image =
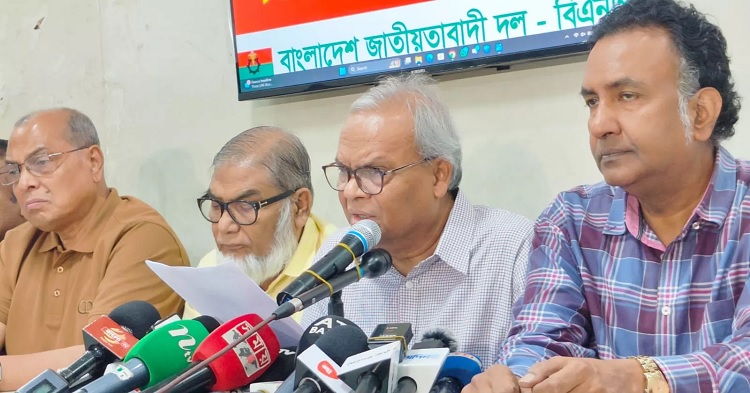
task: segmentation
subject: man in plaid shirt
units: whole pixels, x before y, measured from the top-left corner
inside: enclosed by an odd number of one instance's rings
[[[695,9],[669,0],[631,0],[604,17],[594,30],[581,93],[591,115],[588,123],[592,153],[606,183],[579,187],[559,195],[537,220],[525,294],[514,308],[514,324],[502,347],[499,363],[475,378],[463,393],[546,392],[750,392],[750,291],[744,287],[750,270],[750,163],[734,159],[719,143],[733,134],[740,106],[731,78],[725,40],[720,30]]]

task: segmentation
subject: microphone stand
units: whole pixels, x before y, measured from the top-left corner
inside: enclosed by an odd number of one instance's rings
[[[342,299],[342,291],[339,291],[332,294],[329,299],[328,308],[328,314],[339,317],[344,318],[344,305]]]

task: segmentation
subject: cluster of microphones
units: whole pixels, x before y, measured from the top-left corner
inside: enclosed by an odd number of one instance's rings
[[[191,320],[183,320],[176,316],[160,320],[159,312],[148,302],[135,301],[124,304],[86,326],[83,330],[85,353],[68,367],[55,371],[48,369],[18,389],[17,393],[123,393],[138,391],[146,393],[228,391],[274,393],[458,393],[481,369],[481,361],[472,355],[456,352],[456,343],[447,332],[436,330],[425,334],[422,341],[407,349],[413,337],[410,323],[380,324],[369,336],[353,323],[343,317],[331,315],[320,318],[304,330],[297,347],[281,348],[277,336],[267,323],[288,317],[316,302],[330,296],[363,277],[374,278],[386,272],[391,266],[391,257],[385,250],[372,248],[380,241],[380,229],[373,221],[363,220],[353,226],[335,247],[282,292],[278,298],[279,308],[265,319],[256,314],[243,315],[222,324],[212,317],[204,315]]]

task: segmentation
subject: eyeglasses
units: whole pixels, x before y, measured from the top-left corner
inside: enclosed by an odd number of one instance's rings
[[[284,199],[292,195],[295,191],[290,190],[261,201],[253,201],[237,200],[224,203],[217,200],[206,195],[197,199],[198,206],[204,218],[212,223],[218,223],[222,216],[225,210],[228,212],[231,219],[238,224],[245,226],[254,224],[257,220],[258,216],[258,211],[263,207]]]
[[[59,167],[61,163],[56,159],[66,154],[86,149],[92,145],[86,146],[63,152],[53,153],[49,153],[43,152],[27,158],[23,163],[17,164],[15,163],[7,164],[0,169],[0,184],[5,185],[12,185],[19,181],[21,174],[21,168],[25,167],[28,172],[34,176],[46,176],[55,172]]]
[[[434,158],[427,158],[413,162],[397,168],[385,171],[377,168],[367,167],[352,169],[341,164],[333,163],[322,167],[327,181],[330,187],[337,191],[343,191],[346,185],[350,180],[353,174],[359,188],[365,193],[371,195],[376,195],[382,192],[384,184],[384,176],[391,174],[431,160]]]

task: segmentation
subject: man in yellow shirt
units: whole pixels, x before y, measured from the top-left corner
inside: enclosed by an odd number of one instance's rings
[[[310,266],[319,246],[337,229],[311,213],[313,201],[313,189],[310,176],[310,159],[305,148],[297,137],[277,127],[261,126],[244,131],[226,143],[213,159],[213,172],[208,191],[198,201],[202,216],[212,224],[212,230],[217,247],[202,258],[198,267],[214,266],[224,263],[235,263],[275,300],[277,294]],[[193,318],[199,314],[188,304],[183,318]]]

